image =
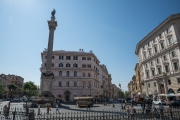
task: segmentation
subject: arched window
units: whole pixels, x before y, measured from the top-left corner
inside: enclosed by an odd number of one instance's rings
[[[61,87],[61,82],[59,82],[59,87]]]
[[[76,63],[72,65],[74,66],[72,67],[76,67],[77,69],[78,65]]]
[[[180,88],[176,91],[179,93],[180,93]]]
[[[78,82],[74,81],[74,87],[77,87],[77,83]]]
[[[68,88],[69,86],[69,82],[67,80],[66,85]]]
[[[168,92],[168,94],[175,94],[174,90],[173,89],[169,89]]]
[[[70,67],[70,64],[68,63],[67,62],[66,67]]]
[[[88,73],[88,77],[90,77],[90,73]]]
[[[63,67],[63,64],[61,63],[60,62],[59,67]]]
[[[74,71],[74,77],[77,77],[77,73],[78,72]]]
[[[62,77],[62,71],[59,71],[59,77]]]
[[[69,77],[69,71],[66,72],[66,77]]]
[[[169,78],[168,83],[170,86],[171,84],[171,80]]]

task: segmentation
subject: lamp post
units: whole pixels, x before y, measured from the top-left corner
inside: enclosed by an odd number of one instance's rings
[[[113,90],[113,107],[115,107],[114,102],[114,87]]]

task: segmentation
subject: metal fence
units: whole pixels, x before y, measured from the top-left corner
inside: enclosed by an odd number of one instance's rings
[[[141,109],[136,109],[134,114],[129,113],[125,110],[113,111],[92,111],[74,112],[51,112],[51,110],[49,114],[45,113],[42,113],[39,115],[32,110],[28,111],[28,114],[27,111],[24,109],[19,109],[11,108],[9,112],[8,116],[5,116],[1,108],[0,111],[0,120],[7,120],[5,117],[8,117],[9,120],[180,120],[180,110],[178,109],[164,109],[162,113],[159,109],[155,112],[150,111],[146,113],[146,112],[144,113],[143,114]]]

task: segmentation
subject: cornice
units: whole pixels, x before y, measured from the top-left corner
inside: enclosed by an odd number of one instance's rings
[[[163,27],[170,22],[174,21],[178,19],[180,19],[180,13],[176,14],[171,15],[162,22],[156,27],[153,29],[155,30],[153,30],[139,42],[136,46],[135,54],[138,55],[139,51],[140,47],[139,49],[139,45],[140,45],[148,39],[154,35],[152,34],[154,34]]]

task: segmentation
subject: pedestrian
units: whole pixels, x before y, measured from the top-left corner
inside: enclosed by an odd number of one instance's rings
[[[126,108],[127,115],[129,119],[130,112],[130,109],[128,105]]]
[[[164,107],[163,107],[162,103],[159,103],[159,109],[162,114],[163,112]]]
[[[40,106],[39,104],[38,107],[38,115],[41,115]]]
[[[133,105],[131,105],[130,112],[131,120],[134,120],[134,116],[135,110],[133,107]]]
[[[89,109],[90,111],[90,104],[91,103],[87,102],[87,111]]]
[[[3,112],[6,119],[7,116],[6,115],[7,110],[7,106],[6,104],[3,108]]]
[[[57,102],[56,107],[56,113],[58,111],[59,113],[59,108],[58,110],[59,106],[59,104]]]
[[[141,105],[142,111],[142,113],[144,113],[145,107],[145,103],[143,101]]]
[[[50,106],[51,105],[47,104],[47,113],[45,114],[49,114],[49,112],[51,109],[50,110]]]
[[[125,100],[125,107],[127,104],[127,100]]]

